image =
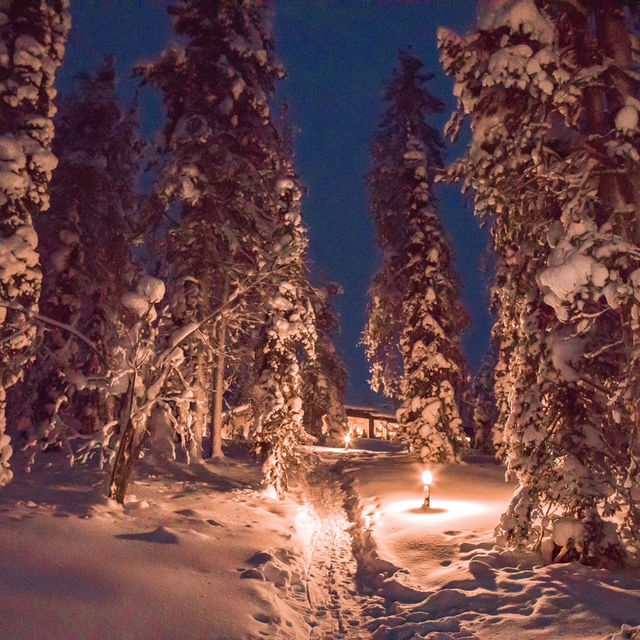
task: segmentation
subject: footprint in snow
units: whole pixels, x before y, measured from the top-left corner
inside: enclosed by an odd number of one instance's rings
[[[247,565],[253,567],[257,567],[265,564],[273,559],[273,557],[270,553],[266,552],[257,552],[250,557],[247,561]]]
[[[204,522],[212,526],[223,526],[221,523],[213,519],[204,519],[204,515],[200,512],[190,508],[173,511],[175,513],[184,516],[187,518],[194,519]]]
[[[291,563],[295,558],[295,554],[291,551],[287,549],[282,548],[275,551],[275,556],[281,561],[285,563]]]
[[[249,569],[243,571],[240,576],[241,579],[254,579],[256,580],[265,581],[265,576],[257,569],[253,568]]]
[[[200,514],[199,513],[193,509],[189,508],[185,508],[187,509],[183,509],[175,510],[174,513],[188,517],[196,517]]]
[[[272,623],[276,624],[280,624],[281,618],[278,614],[269,615],[262,613],[256,613],[253,617],[258,621],[262,623],[268,624]]]
[[[492,550],[495,544],[488,542],[476,543],[472,543],[464,542],[466,543],[461,543],[459,547],[460,551],[464,553],[477,550]]]

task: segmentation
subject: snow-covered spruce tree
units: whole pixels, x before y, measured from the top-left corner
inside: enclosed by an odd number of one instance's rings
[[[211,316],[218,321],[195,332],[184,347],[185,359],[175,383],[186,382],[194,401],[185,410],[202,424],[210,410],[206,404],[213,393],[209,354],[217,352],[218,381],[225,363],[228,345],[258,346],[250,381],[256,427],[253,437],[254,449],[266,457],[265,482],[280,492],[284,488],[286,471],[294,445],[305,438],[301,425],[299,357],[312,351],[313,325],[304,265],[306,240],[300,217],[299,191],[280,137],[272,121],[268,102],[283,71],[274,60],[268,6],[246,0],[213,2],[202,0],[183,0],[170,7],[175,29],[187,42],[164,53],[158,62],[140,67],[137,73],[162,92],[168,115],[163,144],[168,160],[161,169],[155,193],[163,208],[179,216],[178,226],[171,231],[167,242],[169,297],[175,333]],[[193,429],[196,439],[204,427],[196,423]],[[232,341],[225,339],[224,328],[236,338]],[[215,311],[223,303],[225,318]],[[214,407],[222,409],[219,395]]]
[[[134,241],[138,206],[137,183],[139,172],[141,144],[134,110],[126,111],[119,105],[115,89],[116,81],[113,60],[107,60],[94,75],[80,74],[70,95],[62,98],[55,122],[56,132],[53,149],[59,163],[50,185],[51,207],[47,215],[36,220],[43,272],[40,312],[49,318],[71,326],[90,339],[101,353],[113,353],[123,332],[117,302],[139,274],[129,255]],[[67,331],[48,324],[39,324],[36,362],[27,375],[24,383],[12,397],[13,413],[32,446],[44,447],[54,443],[64,444],[69,455],[75,455],[69,441],[83,433],[90,433],[115,420],[118,409],[115,399],[87,386],[87,378],[105,374],[105,364],[92,349]]]
[[[265,237],[265,245],[270,252],[269,260],[273,266],[273,276],[266,284],[265,317],[258,333],[251,379],[251,398],[255,423],[252,439],[253,448],[264,460],[263,466],[264,480],[267,489],[280,496],[287,488],[290,472],[303,461],[297,445],[312,442],[304,427],[302,366],[304,362],[313,362],[316,357],[316,341],[315,320],[306,270],[307,240],[301,217],[301,191],[294,173],[290,168],[275,185],[276,201],[272,211],[271,236]]]
[[[334,337],[339,329],[339,320],[333,301],[336,296],[343,293],[341,287],[333,282],[313,290],[311,298],[314,311],[317,337],[316,350],[316,358],[305,363],[302,372],[304,382],[303,401],[305,430],[315,437],[326,436],[332,439],[340,439],[347,430],[347,418],[344,404],[347,380],[347,372],[334,343]]]
[[[450,122],[450,132],[455,135],[465,114],[470,114],[473,137],[468,155],[452,168],[451,175],[475,189],[476,213],[484,219],[493,218],[492,234],[499,262],[493,300],[499,315],[493,334],[500,348],[496,379],[499,446],[519,487],[499,529],[503,538],[514,544],[539,546],[548,533],[563,546],[562,557],[580,556],[584,563],[620,558],[622,542],[637,553],[638,491],[638,417],[634,401],[637,376],[638,295],[635,283],[638,265],[637,180],[638,171],[636,82],[631,72],[636,62],[622,2],[607,3],[606,8],[588,2],[552,3],[516,0],[481,7],[478,30],[462,39],[444,29],[439,36],[446,71],[455,77],[459,108]],[[572,540],[558,534],[569,522],[573,530]],[[623,521],[617,533],[611,515]]]
[[[405,442],[424,460],[443,461],[456,459],[461,448],[466,444],[459,415],[458,402],[466,372],[461,346],[460,335],[466,324],[466,314],[460,305],[458,281],[453,271],[451,248],[440,222],[433,187],[435,175],[442,166],[443,142],[438,132],[424,121],[427,114],[443,111],[442,101],[429,94],[424,85],[432,76],[423,73],[421,61],[402,51],[399,66],[384,94],[385,101],[389,103],[373,145],[373,169],[367,179],[371,193],[371,207],[383,256],[383,266],[370,288],[369,316],[363,340],[371,366],[373,388],[401,401],[398,417]]]
[[[13,476],[8,466],[12,451],[6,430],[6,390],[19,380],[31,359],[36,328],[28,312],[36,312],[41,288],[41,273],[37,249],[38,240],[32,220],[49,206],[48,184],[57,161],[50,150],[54,132],[52,120],[55,110],[53,103],[56,92],[53,86],[57,68],[61,64],[70,23],[67,0],[26,0],[22,2],[2,0],[0,4],[0,306],[0,435],[0,487],[10,481]]]
[[[165,249],[167,258],[168,299],[174,330],[179,330],[207,316],[226,296],[233,299],[240,282],[253,278],[258,287],[264,265],[258,239],[265,235],[259,228],[271,201],[275,183],[272,153],[274,130],[270,123],[268,101],[283,71],[273,60],[267,6],[247,1],[180,0],[168,8],[176,31],[185,41],[164,52],[158,61],[138,67],[136,73],[162,93],[168,117],[161,144],[162,159],[155,194],[160,206],[179,218],[177,226],[170,230]],[[226,319],[207,325],[184,345],[185,357],[181,372],[192,391],[192,401],[178,410],[184,420],[190,421],[194,442],[191,453],[198,454],[203,434],[211,421],[214,357],[216,370],[225,370],[225,356],[230,344],[225,334],[235,328],[228,323],[241,324],[244,332],[251,323],[241,322],[242,307],[249,302],[236,300],[232,310],[227,308]],[[222,455],[219,437],[213,455]],[[214,404],[221,411],[220,396]]]

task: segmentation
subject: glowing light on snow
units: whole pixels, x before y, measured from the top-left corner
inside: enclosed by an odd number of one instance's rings
[[[310,561],[316,539],[320,529],[321,522],[315,510],[306,505],[299,508],[295,518],[295,526],[297,537],[301,544],[306,560]]]
[[[416,517],[423,518],[427,518],[431,521],[443,521],[476,515],[487,511],[488,507],[482,503],[452,500],[432,500],[430,504],[431,512],[423,511],[423,500],[411,499],[413,500],[401,500],[388,504],[385,508],[386,514],[395,514],[401,516],[413,518]]]
[[[348,449],[350,445],[351,439],[351,435],[348,433],[347,433],[344,438],[345,444],[345,449]]]
[[[307,533],[312,533],[317,527],[319,520],[317,514],[306,506],[304,506],[299,508],[295,518],[295,525],[297,530],[306,532]]]
[[[433,479],[432,472],[429,470],[424,470],[422,475],[422,479],[424,487],[424,500],[422,508],[426,510],[431,508],[430,500],[431,502],[430,493],[430,485]]]

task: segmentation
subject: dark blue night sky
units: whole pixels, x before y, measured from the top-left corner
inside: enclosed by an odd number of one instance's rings
[[[368,368],[362,348],[357,346],[365,321],[367,287],[379,263],[363,178],[369,169],[369,148],[382,109],[381,92],[395,66],[398,50],[410,47],[434,76],[429,89],[445,101],[446,111],[431,122],[441,130],[453,107],[452,82],[444,76],[438,58],[436,31],[442,25],[463,33],[474,25],[476,3],[466,0],[435,0],[422,2],[290,0],[275,0],[276,51],[289,76],[279,89],[278,99],[290,101],[293,122],[299,130],[296,145],[296,167],[308,190],[303,212],[309,232],[315,280],[328,277],[339,282],[346,292],[339,302],[343,328],[338,343],[348,365],[350,377],[349,402],[379,404],[367,386]],[[122,82],[121,95],[129,101],[138,84],[129,78],[132,64],[155,57],[172,39],[165,0],[72,0],[73,29],[59,83],[62,92],[68,89],[72,77],[80,71],[94,69],[105,55],[114,53]],[[443,222],[452,240],[465,303],[474,321],[464,340],[471,367],[475,370],[489,343],[488,286],[482,267],[486,257],[487,233],[479,229],[468,203],[464,201],[457,186],[438,186]],[[143,129],[147,135],[162,124],[162,114],[159,99],[146,89],[141,94]],[[449,150],[449,160],[462,153],[463,145]]]

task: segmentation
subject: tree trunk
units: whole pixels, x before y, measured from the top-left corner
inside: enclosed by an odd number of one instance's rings
[[[139,459],[146,431],[146,419],[140,424],[135,424],[131,418],[125,428],[120,444],[112,472],[110,488],[109,489],[109,497],[123,504],[134,466]]]
[[[202,461],[203,443],[203,433],[207,418],[207,394],[205,388],[205,378],[202,374],[206,367],[201,356],[198,358],[197,371],[194,387],[195,387],[195,394],[194,401],[190,403],[191,420],[192,430],[192,439],[190,449],[190,457],[197,462]]]
[[[217,348],[218,350],[216,366],[212,431],[212,458],[223,458],[224,456],[222,449],[222,413],[224,389],[224,373],[226,356],[225,351],[227,324],[225,315],[223,314],[220,321],[217,333],[218,341]]]
[[[144,439],[146,420],[137,426],[132,418],[134,409],[136,376],[135,372],[130,381],[123,410],[120,418],[121,436],[120,442],[112,470],[110,484],[108,491],[108,497],[122,504],[124,500],[133,468],[139,457]]]
[[[613,60],[618,69],[614,72],[615,86],[621,97],[611,95],[609,104],[612,120],[616,111],[624,106],[626,97],[635,98],[636,89],[634,81],[623,72],[632,70],[633,60],[630,34],[626,22],[623,3],[619,0],[607,0],[601,4],[598,4],[596,12],[598,43],[607,56]],[[635,210],[635,227],[633,236],[636,243],[640,245],[640,171],[634,168],[626,175],[618,175],[611,178],[616,184],[620,206],[624,206],[625,202],[633,206]]]

